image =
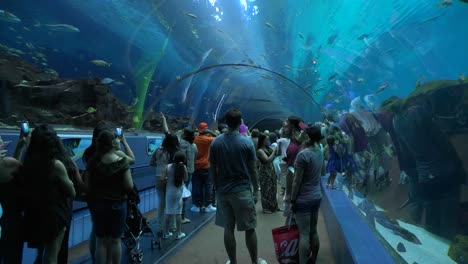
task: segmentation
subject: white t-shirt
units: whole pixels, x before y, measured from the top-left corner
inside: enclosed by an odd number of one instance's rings
[[[278,158],[282,161],[280,163],[284,164],[283,158],[286,157],[286,151],[290,143],[290,139],[286,138],[281,138],[277,140],[278,146],[281,141],[281,156]]]

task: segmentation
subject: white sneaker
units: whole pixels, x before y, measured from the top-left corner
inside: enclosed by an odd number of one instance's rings
[[[199,214],[200,210],[200,207],[198,207],[194,205],[193,205],[191,209],[192,212],[198,212]]]
[[[258,258],[257,263],[258,264],[267,264],[267,261],[261,258]]]
[[[217,208],[212,206],[213,205],[210,205],[206,207],[204,211],[207,212],[216,212]]]

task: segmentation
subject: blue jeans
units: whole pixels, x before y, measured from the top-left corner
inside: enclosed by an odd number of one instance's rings
[[[212,202],[212,186],[211,179],[209,175],[209,169],[196,169],[193,175],[192,182],[192,201],[195,206],[200,207],[204,207],[209,206]]]

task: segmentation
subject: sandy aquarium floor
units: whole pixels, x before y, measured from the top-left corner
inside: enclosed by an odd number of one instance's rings
[[[450,241],[432,234],[424,229],[420,227],[398,220],[399,225],[415,235],[423,244],[419,245],[406,240],[392,232],[392,231],[376,222],[375,221],[376,228],[379,233],[403,259],[409,263],[420,263],[447,264],[452,263],[456,264],[447,254],[450,245]],[[352,202],[357,206],[364,200],[353,194]],[[406,249],[406,252],[398,252],[397,247],[398,243],[402,243]],[[343,186],[342,189],[349,198],[349,190],[347,186]],[[379,211],[385,211],[377,206],[376,206]],[[363,211],[359,211],[365,215]]]

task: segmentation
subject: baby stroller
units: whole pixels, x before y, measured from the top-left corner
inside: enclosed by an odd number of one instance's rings
[[[134,197],[129,198],[127,202],[127,214],[125,226],[124,235],[122,239],[125,245],[130,252],[129,256],[130,260],[130,263],[141,263],[143,260],[143,253],[140,248],[140,239],[143,234],[148,234],[151,238],[151,249],[154,249],[156,245],[160,251],[161,247],[162,234],[155,234],[151,229],[148,222],[139,210],[138,205],[140,201],[136,191]]]

